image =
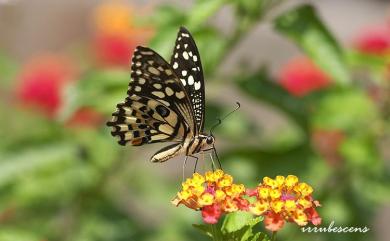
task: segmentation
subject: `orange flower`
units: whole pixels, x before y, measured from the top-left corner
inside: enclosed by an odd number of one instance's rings
[[[225,173],[221,170],[217,170],[214,172],[206,172],[204,176],[198,173],[194,173],[192,178],[188,178],[185,182],[182,183],[182,190],[178,193],[176,197],[172,202],[176,206],[183,204],[189,208],[201,211],[204,222],[209,223],[216,223],[221,215],[225,213],[234,212],[240,210],[248,210],[249,202],[242,197],[245,195],[245,187],[241,184],[233,184],[233,177]]]
[[[319,225],[321,223],[321,219],[315,209],[319,205],[318,201],[313,201],[312,195],[313,191],[312,187],[306,183],[302,182],[294,175],[289,175],[286,177],[278,176],[274,179],[267,177],[263,178],[263,183],[260,183],[255,194],[257,200],[249,206],[249,211],[256,215],[261,215],[265,216],[264,222],[266,228],[272,231],[277,231],[282,228],[285,222],[294,222],[300,226],[306,225],[310,222],[315,225]]]
[[[130,60],[132,53],[136,46],[146,42],[150,38],[152,31],[150,27],[139,27],[134,25],[135,19],[134,13],[137,12],[131,6],[121,1],[114,2],[106,2],[99,6],[95,9],[93,18],[95,26],[95,30],[94,49],[96,57],[99,63],[105,66],[119,66],[128,67],[130,64]]]

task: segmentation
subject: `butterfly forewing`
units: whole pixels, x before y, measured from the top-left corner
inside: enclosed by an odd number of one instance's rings
[[[177,113],[179,118],[180,118],[189,125],[194,122],[190,101],[188,96],[179,79],[168,63],[159,55],[151,49],[143,47],[137,47],[134,53],[132,61],[131,74],[132,80],[129,85],[128,96],[134,95],[142,96],[157,100],[173,110]]]
[[[196,45],[189,31],[182,27],[181,27],[177,37],[176,42],[171,60],[172,67],[176,74],[180,79],[190,99],[193,111],[197,133],[202,132],[204,127],[205,103],[205,95],[203,71],[199,53]]]
[[[190,124],[193,120],[191,105],[188,97],[180,81],[168,63],[160,56],[151,49],[142,47],[137,47],[134,53],[132,61],[131,74],[132,80],[129,85],[128,94],[124,102],[117,105],[117,109],[108,125],[112,127],[112,135],[118,138],[118,143],[122,145],[130,144],[136,146],[150,143],[171,141],[180,142],[186,136],[195,132],[189,128]]]

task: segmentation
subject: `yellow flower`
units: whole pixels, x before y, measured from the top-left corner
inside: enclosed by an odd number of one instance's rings
[[[185,181],[187,182],[183,182],[182,185],[182,189],[185,190],[186,190],[190,189],[191,185],[190,186],[189,182]]]
[[[288,211],[294,211],[296,208],[296,204],[294,200],[286,200],[284,206],[287,212]]]
[[[197,185],[200,185],[204,183],[205,182],[205,178],[201,175],[198,173],[194,173],[193,176],[193,183]]]
[[[224,172],[221,170],[219,169],[214,172],[214,176],[215,180],[217,180],[223,177],[224,176]]]
[[[198,203],[203,206],[207,206],[213,204],[214,198],[215,197],[211,194],[209,193],[205,193],[199,198]]]
[[[216,190],[215,193],[215,198],[217,201],[221,201],[225,199],[226,195],[225,192],[224,192],[221,190]]]
[[[205,174],[205,178],[207,182],[215,182],[216,180],[216,175],[215,177],[214,172],[210,171],[207,171]]]
[[[259,186],[258,191],[259,198],[263,199],[267,199],[269,197],[269,193],[270,189],[266,187],[260,187]]]
[[[226,175],[223,175],[222,179],[219,180],[218,185],[220,187],[227,187],[232,185],[233,181],[233,177],[229,175],[225,174]]]
[[[263,183],[266,185],[271,187],[272,188],[276,188],[277,186],[277,182],[275,180],[268,177],[264,177],[263,179]]]
[[[186,190],[184,190],[178,193],[178,197],[183,200],[186,200],[192,196],[191,194],[192,193]]]
[[[268,203],[266,202],[256,201],[254,205],[249,207],[250,212],[254,214],[255,215],[260,215],[264,213],[269,207]]]
[[[279,187],[283,186],[285,179],[285,177],[283,176],[278,175],[277,177],[276,175],[276,180],[275,178],[278,187]]]
[[[277,189],[273,189],[275,190],[270,190],[269,194],[271,198],[271,199],[275,200],[273,199],[277,199],[281,197],[281,192]]]
[[[271,202],[271,207],[274,212],[277,213],[281,212],[284,206],[284,202],[279,200],[276,200]]]
[[[298,188],[299,188],[299,192],[303,195],[301,196],[307,196],[312,194],[313,190],[313,188],[309,185],[305,183],[299,183]]]
[[[286,177],[285,184],[288,188],[292,188],[294,186],[298,183],[298,177],[297,177],[293,175],[289,175]]]
[[[232,184],[231,186],[226,189],[226,194],[229,196],[234,197],[232,198],[237,197],[244,192],[245,192],[245,188],[243,184]]]
[[[294,213],[293,218],[294,222],[301,226],[303,226],[307,225],[308,221],[308,218],[306,214],[301,210],[296,210],[298,211]]]
[[[199,196],[205,191],[205,187],[203,186],[196,186],[191,189],[193,194],[197,196]]]
[[[303,199],[299,199],[298,201],[298,205],[299,203],[303,208],[307,209],[305,208],[310,208],[312,206],[312,202],[308,201],[310,200]]]
[[[226,198],[224,202],[222,202],[222,209],[227,212],[233,212],[238,211],[238,207],[234,201],[230,198]]]

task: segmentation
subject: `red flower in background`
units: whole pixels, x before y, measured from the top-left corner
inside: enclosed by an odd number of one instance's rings
[[[137,44],[129,38],[123,35],[100,35],[95,38],[95,51],[98,62],[103,65],[110,66],[130,66],[130,59],[132,55],[133,51]]]
[[[104,117],[98,112],[91,108],[85,107],[83,107],[76,111],[66,124],[67,126],[72,127],[96,127],[100,125],[104,122]]]
[[[94,12],[95,37],[94,42],[94,50],[98,63],[104,66],[120,66],[127,67],[130,65],[130,61],[134,48],[138,45],[147,41],[151,34],[151,29],[143,27],[138,27],[134,26],[134,11],[132,7],[122,2],[107,2],[97,7]]]
[[[325,159],[330,166],[337,167],[341,164],[342,158],[339,152],[339,149],[345,139],[345,134],[340,130],[332,130],[314,129],[312,136],[312,143],[314,147]]]
[[[18,78],[19,82],[16,91],[16,96],[22,106],[37,108],[50,118],[54,117],[62,104],[62,91],[65,85],[71,82],[75,78],[76,74],[75,68],[72,66],[71,61],[61,56],[51,55],[47,55],[34,58],[24,66],[20,75]]]
[[[293,95],[298,96],[303,96],[308,94],[316,90],[322,89],[328,86],[331,82],[329,77],[318,67],[309,59],[305,57],[301,57],[290,60],[285,66],[283,66],[280,72],[279,82],[287,91]]]
[[[373,26],[363,29],[357,36],[355,40],[355,46],[359,51],[370,54],[380,55],[384,55],[390,53],[390,26],[385,25],[379,26]]]

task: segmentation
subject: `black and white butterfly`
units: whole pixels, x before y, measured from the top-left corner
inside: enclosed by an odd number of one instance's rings
[[[162,57],[150,48],[138,46],[135,50],[131,65],[131,80],[127,93],[128,95],[125,100],[117,105],[117,109],[112,115],[112,120],[106,124],[112,127],[111,135],[118,138],[119,145],[128,145],[138,146],[151,143],[164,142],[172,142],[174,143],[160,150],[152,156],[151,162],[163,162],[179,155],[191,156],[197,153],[213,149],[215,140],[212,134],[204,134],[205,110],[205,89],[203,72],[199,53],[193,38],[187,29],[181,27],[178,33],[172,57],[170,63],[166,62]]]

